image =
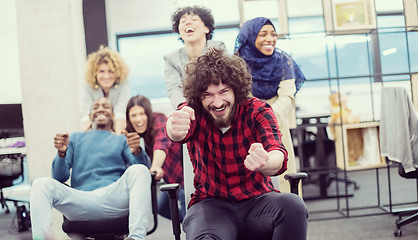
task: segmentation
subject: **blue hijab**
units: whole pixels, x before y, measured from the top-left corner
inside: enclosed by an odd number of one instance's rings
[[[243,58],[247,63],[250,69],[253,78],[252,85],[252,94],[256,97],[267,100],[277,95],[280,81],[291,79],[295,79],[296,92],[299,90],[305,80],[305,77],[293,59],[285,52],[277,48],[271,56],[267,56],[261,53],[255,46],[255,42],[259,32],[264,25],[268,24],[273,25],[269,19],[262,17],[258,17],[244,23],[240,30],[235,43],[234,53]]]

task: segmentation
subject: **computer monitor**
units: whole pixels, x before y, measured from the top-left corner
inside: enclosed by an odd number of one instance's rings
[[[24,136],[23,125],[23,117],[21,104],[0,104],[0,138],[18,137],[22,137]]]

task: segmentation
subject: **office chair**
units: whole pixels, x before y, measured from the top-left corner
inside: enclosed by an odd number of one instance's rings
[[[380,131],[380,144],[381,156],[386,157],[386,159],[398,163],[398,172],[401,177],[418,180],[418,171],[415,167],[418,162],[418,116],[408,93],[406,89],[399,87],[383,87],[381,95],[381,108]],[[396,229],[393,234],[398,237],[402,235],[401,227],[418,220],[418,210],[413,211],[409,210],[398,212],[399,216],[396,222]],[[402,220],[402,216],[413,215]]]
[[[171,184],[165,184],[160,187],[160,191],[168,193],[169,197],[170,211],[172,222],[173,233],[175,237],[175,240],[180,240],[181,230],[180,225],[180,221],[178,207],[177,192],[181,185],[177,183],[173,183]],[[186,144],[183,144],[183,164],[184,182],[186,203],[188,203],[190,199],[190,193],[194,191],[193,182],[193,171],[191,162],[187,153],[187,149]],[[299,172],[297,173],[290,173],[285,175],[285,179],[289,181],[291,193],[298,194],[298,187],[300,180],[307,178],[307,174],[303,172]]]
[[[62,227],[63,231],[69,235],[69,236],[74,235],[78,237],[82,237],[86,239],[96,239],[94,240],[103,239],[124,239],[129,232],[129,215],[112,219],[108,219],[92,221],[70,221],[64,217],[64,221]],[[156,173],[154,172],[150,174],[152,178],[151,185],[151,192],[153,223],[153,227],[147,233],[147,235],[152,234],[156,229],[158,225],[158,217],[157,194],[157,187],[156,189],[157,182],[155,178]]]
[[[311,176],[306,180],[310,183],[318,182],[319,188],[319,196],[309,197],[304,197],[304,200],[319,199],[335,197],[339,197],[339,195],[329,195],[327,189],[330,185],[332,181],[343,182],[349,185],[353,185],[355,190],[357,190],[361,187],[356,182],[350,179],[338,176],[336,173],[335,146],[335,142],[329,138],[328,134],[326,129],[328,125],[328,116],[314,116],[308,117],[300,118],[301,122],[298,125],[296,129],[291,129],[292,137],[296,142],[294,147],[295,156],[299,157],[301,164],[301,171],[306,172]],[[315,160],[312,165],[310,160],[312,157]],[[313,176],[318,176],[314,180]],[[316,130],[315,132],[312,128]]]
[[[2,209],[6,209],[5,212],[10,214],[10,211],[6,201],[9,201],[9,199],[5,198],[3,192],[3,188],[10,187],[14,185],[14,181],[20,177],[21,177],[23,183],[23,155],[20,153],[12,153],[10,154],[1,154],[0,157],[0,200]]]

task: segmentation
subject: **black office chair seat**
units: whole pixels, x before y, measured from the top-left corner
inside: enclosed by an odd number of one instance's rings
[[[129,215],[121,217],[109,219],[90,221],[70,221],[64,217],[64,221],[62,227],[63,231],[71,237],[73,236],[78,238],[93,239],[97,240],[99,239],[103,240],[120,239],[124,239],[129,232]],[[147,232],[147,235],[153,233],[156,229],[158,225],[158,216],[157,195],[156,182],[155,177],[156,173],[152,173],[151,191],[152,207],[153,221],[153,225],[152,229]]]
[[[88,237],[96,239],[123,239],[125,234],[129,232],[128,226],[129,222],[129,216],[119,217],[119,218],[99,220],[95,221],[70,221],[64,217],[62,228],[71,238],[71,235],[82,236],[86,238]]]

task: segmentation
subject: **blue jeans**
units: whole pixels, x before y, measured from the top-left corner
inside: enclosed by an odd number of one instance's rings
[[[91,191],[80,191],[63,184],[54,179],[47,177],[36,179],[33,184],[31,189],[30,204],[30,213],[33,239],[52,239],[51,230],[51,210],[54,208],[61,212],[68,219],[72,221],[82,221],[95,220],[119,217],[129,215],[129,236],[136,240],[145,239],[147,232],[148,222],[148,218],[151,214],[151,178],[148,168],[141,164],[134,164],[128,168],[122,176],[115,182],[107,186]]]
[[[169,198],[168,193],[162,192],[159,197],[158,200],[158,206],[159,214],[164,217],[168,219],[171,219],[170,207],[169,202]],[[186,212],[184,187],[182,186],[177,192],[177,196],[179,208],[179,213],[180,221],[182,222],[184,218]]]

